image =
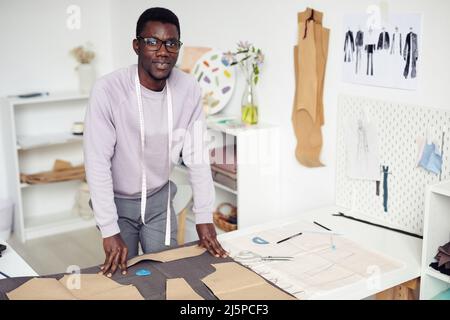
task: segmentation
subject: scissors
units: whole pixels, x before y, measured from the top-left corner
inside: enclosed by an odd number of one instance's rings
[[[293,260],[293,256],[262,256],[255,253],[251,251],[240,251],[237,256],[234,257],[236,261],[243,262],[250,262],[269,261],[289,261]]]

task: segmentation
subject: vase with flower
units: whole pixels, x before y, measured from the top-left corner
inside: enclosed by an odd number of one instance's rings
[[[95,57],[95,53],[87,47],[81,46],[73,48],[69,53],[76,59],[79,64],[76,68],[77,73],[78,71],[79,85],[79,91],[84,94],[89,93],[96,79],[95,70],[91,62]]]
[[[258,82],[260,73],[260,68],[264,61],[264,56],[261,49],[257,48],[247,41],[241,41],[237,44],[237,48],[236,52],[226,52],[223,56],[223,62],[231,66],[238,64],[244,75],[245,81],[245,86],[241,103],[241,122],[248,124],[253,125],[258,123],[258,101],[256,91],[256,86]]]

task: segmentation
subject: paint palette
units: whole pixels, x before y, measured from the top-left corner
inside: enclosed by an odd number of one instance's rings
[[[223,52],[219,50],[212,50],[207,52],[201,57],[199,59],[192,70],[192,73],[196,78],[202,89],[202,101],[204,110],[207,116],[220,112],[227,104],[231,98],[235,84],[235,73],[233,67],[230,67],[226,61],[223,61]]]

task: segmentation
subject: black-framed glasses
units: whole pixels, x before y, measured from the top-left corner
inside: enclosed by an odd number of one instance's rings
[[[163,43],[164,43],[166,50],[171,53],[178,53],[183,43],[180,41],[175,39],[171,39],[163,41],[163,40],[153,37],[145,38],[137,35],[137,39],[143,41],[147,50],[152,51],[159,51]]]

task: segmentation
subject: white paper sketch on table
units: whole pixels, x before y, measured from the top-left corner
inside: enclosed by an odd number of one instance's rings
[[[291,261],[295,258],[291,256],[264,256],[260,255],[248,250],[245,250],[240,252],[233,258],[236,260],[243,263],[250,263],[266,261]]]
[[[344,122],[346,125],[345,135],[347,164],[347,174],[350,178],[357,179],[380,181],[380,173],[379,146],[377,134],[377,127],[374,120],[369,121],[366,116],[366,112],[362,111],[356,118],[347,118]]]
[[[273,254],[291,256],[295,258],[291,261],[264,261],[260,260],[240,262],[260,275],[300,299],[320,298],[320,296],[341,287],[349,285],[366,285],[372,275],[371,269],[375,265],[380,274],[404,267],[400,262],[364,248],[352,241],[340,236],[331,237],[327,232],[317,233],[307,233],[308,230],[314,231],[315,227],[305,220],[270,229],[254,229],[251,233],[243,235],[230,241],[224,239],[220,242],[233,258],[241,251],[250,251],[260,255],[266,255]],[[275,244],[276,239],[299,231],[303,230],[304,234],[281,244]],[[258,236],[270,241],[270,244],[263,246],[253,243],[252,238]]]

